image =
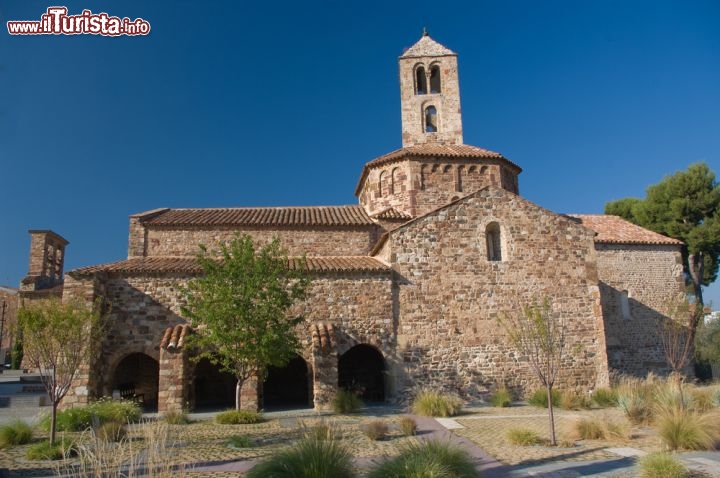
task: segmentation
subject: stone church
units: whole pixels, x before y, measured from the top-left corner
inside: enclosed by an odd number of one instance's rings
[[[234,382],[209,363],[191,361],[182,344],[190,329],[182,315],[179,287],[201,272],[195,261],[199,243],[211,246],[245,232],[261,244],[277,236],[290,257],[305,255],[312,279],[307,300],[297,306],[306,321],[297,331],[303,347],[285,368],[271,369],[265,379],[246,384],[243,395],[246,407],[307,406],[324,409],[340,386],[354,389],[369,401],[401,401],[421,387],[438,388],[475,400],[504,383],[518,392],[537,386],[524,361],[507,344],[497,319],[538,298],[550,298],[554,312],[566,318],[568,335],[565,364],[559,387],[581,391],[608,384],[611,373],[644,374],[666,368],[656,331],[664,304],[683,288],[681,243],[609,215],[559,215],[521,197],[518,165],[498,153],[463,143],[457,55],[425,34],[399,58],[402,128],[402,147],[365,163],[355,189],[359,204],[334,206],[176,209],[160,208],[129,217],[128,259],[62,272],[66,240],[51,231],[31,231],[30,272],[21,285],[21,296],[43,296],[44,291],[91,301],[99,297],[111,304],[108,331],[64,403],[68,406],[129,388],[158,411],[233,406]]]

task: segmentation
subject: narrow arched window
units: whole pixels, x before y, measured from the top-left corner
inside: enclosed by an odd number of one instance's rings
[[[501,236],[499,224],[496,222],[492,222],[486,227],[485,236],[486,234],[487,255],[488,261],[502,261],[501,240]]]
[[[383,182],[385,174],[385,171],[381,171],[378,178],[378,184],[377,195],[378,197],[382,197],[383,193],[382,189],[383,187]]]
[[[397,167],[392,169],[391,173],[390,184],[390,189],[389,193],[391,194],[395,194],[396,183],[398,174],[398,169]]]
[[[461,165],[457,167],[456,172],[456,177],[455,188],[456,192],[462,192],[463,190],[463,177],[464,167],[465,166]]]
[[[439,66],[435,65],[430,68],[430,93],[441,93],[441,85],[440,70]]]
[[[622,317],[625,320],[630,320],[631,316],[629,300],[629,294],[627,290],[620,291],[620,305]]]
[[[416,69],[416,95],[422,95],[427,94],[427,79],[424,67],[420,66]]]
[[[437,109],[432,105],[425,108],[425,133],[434,133],[438,131],[437,124]]]

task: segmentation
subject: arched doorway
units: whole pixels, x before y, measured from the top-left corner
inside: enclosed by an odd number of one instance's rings
[[[269,367],[266,379],[263,383],[263,405],[264,409],[293,408],[303,408],[311,406],[312,400],[312,394],[311,390],[312,384],[307,363],[302,357],[296,354],[284,367]]]
[[[126,356],[119,362],[114,371],[112,383],[112,390],[117,390],[127,398],[135,397],[140,403],[144,410],[156,410],[158,402],[159,365],[157,360],[143,353],[133,353]]]
[[[195,368],[193,393],[194,391],[194,410],[213,410],[229,408],[234,408],[235,404],[235,400],[236,380],[234,376],[225,372],[220,372],[218,366],[214,365],[207,359],[200,359]]]
[[[385,363],[381,353],[374,347],[364,344],[360,344],[351,348],[340,357],[338,367],[338,387],[356,391],[362,399],[368,401],[385,401]]]

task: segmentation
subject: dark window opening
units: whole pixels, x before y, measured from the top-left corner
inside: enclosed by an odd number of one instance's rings
[[[116,367],[113,377],[112,386],[113,391],[118,390],[121,395],[126,394],[125,398],[137,401],[145,411],[157,410],[158,400],[159,376],[159,364],[155,359],[143,353],[132,353],[123,358]]]
[[[421,66],[416,69],[416,95],[422,95],[427,94],[427,80],[424,67]]]
[[[270,367],[262,389],[264,408],[305,408],[312,405],[312,394],[311,390],[312,384],[306,361],[300,355],[296,355],[283,367]]]
[[[500,228],[498,223],[494,222],[488,225],[486,229],[486,234],[487,256],[489,261],[502,261],[501,241]]]
[[[428,106],[425,110],[425,133],[434,133],[438,131],[437,122],[437,109],[433,106]]]
[[[430,92],[434,94],[435,93],[441,93],[441,88],[440,69],[437,65],[431,67],[430,72]]]

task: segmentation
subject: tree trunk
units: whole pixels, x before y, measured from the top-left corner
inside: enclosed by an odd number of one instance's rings
[[[688,263],[689,275],[692,283],[693,293],[695,297],[695,308],[693,312],[692,322],[690,325],[690,343],[693,345],[698,324],[704,315],[704,302],[702,294],[702,284],[704,272],[704,258],[702,253],[690,254],[688,258]]]
[[[57,408],[60,401],[53,400],[52,403],[51,415],[50,434],[50,444],[54,446],[56,439],[56,426]]]
[[[241,408],[241,394],[242,388],[244,381],[243,379],[237,379],[236,386],[236,393],[235,408],[238,412]]]
[[[547,392],[548,406],[548,413],[550,433],[550,446],[556,446],[556,439],[554,418],[554,414],[552,398],[552,385],[546,385]]]

